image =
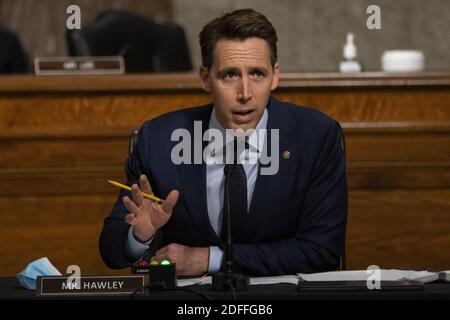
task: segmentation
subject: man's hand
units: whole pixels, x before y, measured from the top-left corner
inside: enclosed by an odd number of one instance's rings
[[[176,263],[176,271],[177,275],[198,276],[207,273],[209,260],[209,247],[190,247],[174,243],[172,243],[162,248],[156,252],[153,258],[159,262],[160,260],[168,259],[172,263]]]
[[[149,181],[145,175],[141,175],[139,181],[140,189],[136,183],[131,186],[132,200],[128,196],[123,197],[123,203],[129,211],[124,220],[129,224],[133,226],[133,231],[136,238],[143,242],[148,241],[156,232],[160,228],[165,225],[171,216],[173,208],[178,200],[179,194],[177,190],[172,190],[162,204],[159,204],[142,196],[141,190],[146,193],[153,194]]]

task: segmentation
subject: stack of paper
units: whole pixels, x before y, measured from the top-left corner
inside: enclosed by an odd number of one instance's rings
[[[270,277],[254,277],[250,278],[250,285],[288,283],[297,285],[299,279],[306,281],[367,281],[373,273],[366,270],[354,270],[352,271],[343,271],[316,273],[306,274],[300,273],[296,275],[290,275]],[[413,280],[425,283],[429,283],[437,280],[450,281],[450,271],[433,272],[427,271],[400,270],[398,269],[380,269],[379,280],[384,281]],[[200,278],[182,279],[178,279],[178,286],[201,285],[207,285],[212,283],[212,279],[211,276],[205,276]]]
[[[286,276],[263,277],[254,277],[250,278],[250,285],[270,284],[287,283],[293,284],[297,285],[299,278],[297,275],[284,275]],[[212,280],[211,276],[205,276],[200,278],[184,279],[180,279],[177,281],[177,285],[183,287],[181,286],[196,285],[204,285],[211,284]]]
[[[342,271],[330,272],[307,274],[298,274],[301,279],[305,281],[366,281],[370,278],[374,271],[371,272],[366,270],[356,270],[352,271]],[[379,280],[384,281],[413,280],[425,283],[435,281],[439,279],[439,273],[435,272],[406,270],[392,269],[379,269]]]

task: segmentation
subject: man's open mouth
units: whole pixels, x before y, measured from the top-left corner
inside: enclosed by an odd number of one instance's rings
[[[233,114],[244,115],[246,115],[251,113],[255,111],[256,110],[252,110],[250,109],[248,110],[243,110],[237,111],[233,111]]]
[[[232,115],[235,122],[240,123],[245,123],[250,122],[253,118],[254,114],[256,110],[252,109],[246,109],[248,110],[244,110],[232,111]]]

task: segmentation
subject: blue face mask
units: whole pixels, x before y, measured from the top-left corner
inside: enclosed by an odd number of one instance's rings
[[[32,262],[21,272],[17,274],[17,278],[19,282],[24,288],[36,290],[36,281],[38,276],[50,276],[57,275],[61,276],[61,274],[50,262],[47,257],[42,258]]]

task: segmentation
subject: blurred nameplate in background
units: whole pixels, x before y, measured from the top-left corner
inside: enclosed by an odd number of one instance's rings
[[[98,74],[100,75],[105,74],[123,74],[125,70],[123,57],[119,56],[98,56],[94,57],[88,56],[83,57],[39,57],[35,58],[35,75],[59,75]]]

